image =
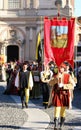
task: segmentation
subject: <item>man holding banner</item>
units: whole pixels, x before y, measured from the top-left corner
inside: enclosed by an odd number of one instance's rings
[[[52,95],[53,97],[52,102],[55,108],[54,111],[54,130],[58,130],[59,120],[60,118],[60,130],[62,130],[62,127],[64,123],[65,119],[65,112],[66,108],[69,108],[70,98],[70,92],[69,94],[70,89],[74,89],[73,80],[70,75],[65,72],[66,66],[63,62],[66,61],[70,63],[73,69],[74,63],[73,64],[74,58],[74,34],[75,20],[76,19],[72,18],[69,20],[65,19],[67,18],[61,18],[63,19],[59,20],[56,18],[51,19],[45,18],[44,21],[44,63],[45,65],[49,63],[50,61],[54,61],[58,67],[59,69],[58,73],[54,78],[54,83],[52,80],[53,92],[52,90]],[[50,83],[51,81],[48,83],[51,85]]]
[[[71,96],[71,95],[70,91],[74,89],[74,82],[70,74],[66,72],[66,70],[67,66],[63,63],[62,63],[59,68],[59,71],[58,74],[54,77],[54,81],[52,78],[53,82],[52,80],[52,85],[51,84],[51,80],[49,83],[50,87],[51,86],[53,86],[52,93],[52,104],[54,107],[54,130],[58,130],[59,126],[59,119],[60,121],[60,130],[62,130],[62,126],[64,125],[66,112],[66,108],[70,108]]]

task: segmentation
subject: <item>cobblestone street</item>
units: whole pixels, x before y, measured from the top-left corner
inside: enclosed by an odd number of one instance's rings
[[[25,111],[22,110],[21,107],[20,108],[11,97],[10,95],[5,95],[3,94],[4,90],[5,83],[0,82],[0,130],[19,130],[27,120],[28,116],[25,112]],[[81,130],[81,90],[79,89],[75,89],[74,92],[73,109],[69,110],[67,110],[67,112],[65,124],[63,130]],[[43,106],[42,105],[42,98],[40,99],[31,99],[32,103],[33,103],[40,109],[49,115],[50,119],[51,119],[50,123],[46,129],[47,130],[54,130],[53,119],[54,121],[53,113],[54,109],[53,107],[46,109],[45,110]],[[37,128],[36,130],[38,130]],[[16,96],[15,97],[16,99]]]
[[[67,110],[66,118],[65,125],[63,129],[64,130],[81,130],[81,90],[79,89],[75,89],[74,92],[73,107],[71,110]],[[51,121],[48,128],[45,129],[48,130],[54,130],[54,126],[53,121],[54,123],[54,116],[53,115],[54,111],[53,113],[54,109],[53,107],[50,108],[46,109],[42,109],[50,116]],[[32,101],[35,103],[41,105],[37,102],[39,101]]]
[[[3,88],[2,83],[0,83],[0,130],[12,130],[16,129],[17,130],[22,126],[25,121],[26,121],[27,117],[26,113],[23,111],[22,110],[22,109],[18,107],[18,106],[10,96],[11,95],[5,95],[3,94],[4,90],[4,86]]]

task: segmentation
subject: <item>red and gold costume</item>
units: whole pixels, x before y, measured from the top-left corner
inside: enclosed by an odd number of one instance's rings
[[[55,130],[59,127],[58,126],[59,122],[58,121],[60,117],[60,128],[62,127],[65,120],[65,113],[66,107],[69,108],[71,103],[71,90],[75,89],[74,88],[74,82],[70,74],[65,71],[66,66],[63,64],[62,64],[59,69],[59,71],[57,75],[49,82],[49,85],[52,86],[52,94],[51,92],[52,99],[52,103],[54,106],[54,119],[55,127],[54,125]],[[50,100],[49,101],[50,103]]]
[[[53,96],[53,100],[52,101],[54,102],[52,102],[54,106],[65,107],[69,107],[70,105],[70,96],[71,96],[69,92],[70,89],[74,89],[72,82],[73,82],[71,78],[70,74],[64,73],[62,74],[58,74],[56,78],[55,76],[55,80],[57,78],[58,81],[61,77],[62,84],[63,82],[63,87],[61,88],[59,88],[59,83],[55,83],[53,87],[52,96]]]

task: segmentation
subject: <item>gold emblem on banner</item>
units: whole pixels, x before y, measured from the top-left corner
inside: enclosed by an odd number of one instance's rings
[[[67,47],[68,37],[68,27],[66,26],[51,26],[51,46],[53,47],[62,48],[66,48]]]

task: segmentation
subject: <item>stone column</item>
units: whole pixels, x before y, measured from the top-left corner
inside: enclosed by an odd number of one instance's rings
[[[3,0],[0,0],[0,9],[3,9],[3,4],[4,6]]]
[[[30,8],[30,0],[26,0],[26,4],[27,8]]]
[[[33,8],[33,0],[30,0],[30,8]]]
[[[30,44],[29,46],[30,42],[29,44],[30,31],[29,32],[30,29],[27,25],[26,30],[26,39],[25,46],[24,51],[25,49],[25,60],[29,60],[30,56]]]
[[[33,8],[36,8],[36,10],[39,6],[39,0],[33,0]]]
[[[30,27],[30,31],[28,32],[30,32],[29,39],[29,59],[32,60],[32,56],[33,48],[33,31],[32,27]]]
[[[33,35],[32,37],[33,34],[33,31],[31,27],[30,29],[30,35],[29,40],[32,40]]]
[[[5,0],[4,1],[4,9],[8,9],[8,0],[5,1]]]
[[[23,3],[23,8],[26,8],[27,4],[26,6],[26,0],[24,0]]]
[[[30,46],[30,60],[35,60],[36,47],[36,27],[32,27],[32,40],[31,38],[29,42]]]
[[[19,49],[19,61],[22,62],[23,62],[23,50],[20,45],[19,47],[18,45]]]

